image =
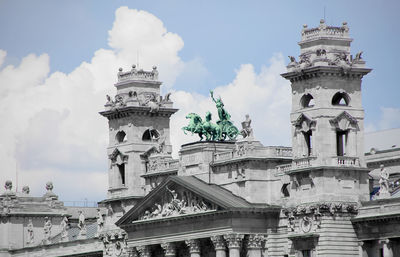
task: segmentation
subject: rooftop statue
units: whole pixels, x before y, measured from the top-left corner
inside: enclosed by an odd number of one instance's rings
[[[231,140],[235,140],[240,131],[233,125],[233,124],[230,120],[230,114],[225,110],[224,105],[221,98],[215,99],[213,95],[213,91],[211,89],[210,94],[213,101],[215,102],[218,113],[219,120],[215,124],[211,122],[212,118],[212,114],[208,111],[205,117],[205,122],[197,113],[191,113],[186,116],[186,119],[190,119],[189,125],[182,128],[185,134],[187,130],[193,134],[198,134],[200,138],[200,141],[204,139],[203,136],[205,136],[206,141],[224,141],[227,137]]]

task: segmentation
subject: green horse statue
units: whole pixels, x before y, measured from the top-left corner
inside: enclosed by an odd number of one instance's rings
[[[188,126],[183,127],[182,129],[185,134],[187,134],[186,131],[191,132],[193,136],[193,134],[198,134],[200,138],[200,141],[203,140],[203,129],[202,125],[203,123],[201,117],[195,113],[189,113],[185,118],[190,120]]]
[[[209,111],[206,113],[205,120],[202,125],[203,129],[203,132],[206,136],[206,140],[209,141],[211,140],[212,141],[220,140],[221,138],[221,130],[219,126],[211,122],[212,116],[212,115]]]

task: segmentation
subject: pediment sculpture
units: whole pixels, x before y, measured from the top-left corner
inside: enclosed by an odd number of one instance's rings
[[[183,188],[170,188],[166,186],[164,191],[164,195],[158,198],[154,203],[144,210],[144,212],[139,216],[138,220],[149,220],[168,217],[184,215],[185,214],[192,214],[216,210],[217,206],[202,197],[197,195],[190,191]]]

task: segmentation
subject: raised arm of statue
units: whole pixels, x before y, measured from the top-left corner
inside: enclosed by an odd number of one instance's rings
[[[214,99],[213,94],[213,90],[210,90],[210,95],[212,99],[216,104],[218,102]]]

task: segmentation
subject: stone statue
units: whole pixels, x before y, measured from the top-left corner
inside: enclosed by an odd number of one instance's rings
[[[64,213],[63,218],[60,224],[61,230],[61,241],[67,241],[68,239],[68,235],[67,228],[68,230],[69,221],[66,215]]]
[[[32,220],[33,219],[29,218],[27,226],[27,244],[33,244],[34,242],[34,229],[33,225]]]
[[[102,232],[104,225],[104,221],[103,216],[100,211],[100,209],[97,209],[97,235],[98,235]]]
[[[51,233],[52,225],[51,220],[47,217],[43,218],[45,219],[44,228],[43,227],[44,231],[44,236],[43,243],[45,244],[49,244],[50,242]]]
[[[379,194],[380,196],[389,193],[389,174],[384,167],[383,163],[381,166],[380,164],[380,178],[379,183],[380,187]]]
[[[23,194],[28,195],[29,195],[30,191],[30,190],[29,186],[23,186],[22,191]]]
[[[296,64],[297,62],[294,56],[288,56],[290,60],[290,63],[288,64]]]
[[[80,234],[80,236],[85,235],[86,235],[87,230],[86,229],[85,217],[82,211],[79,211],[78,223],[78,227],[80,230],[79,236]]]
[[[253,129],[251,127],[251,119],[249,118],[249,114],[246,114],[245,117],[246,117],[245,121],[242,122],[242,128],[241,133],[244,139],[245,138],[253,138]]]

